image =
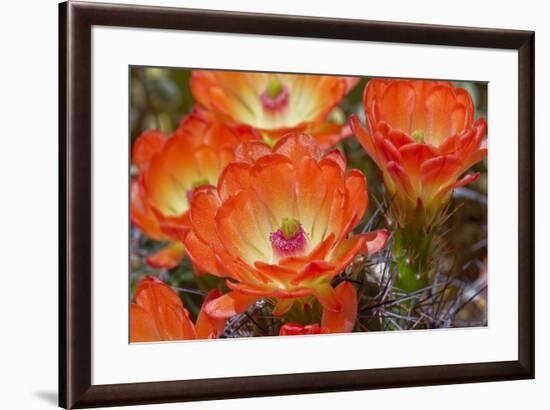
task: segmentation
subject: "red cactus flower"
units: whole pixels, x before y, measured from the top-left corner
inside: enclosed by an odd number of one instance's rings
[[[486,123],[483,117],[474,122],[474,108],[471,97],[466,90],[454,87],[450,82],[415,80],[395,80],[375,79],[369,81],[364,91],[363,98],[367,129],[363,128],[357,116],[351,117],[351,126],[357,138],[381,170],[386,188],[392,200],[393,216],[401,226],[409,224],[415,218],[421,217],[425,227],[435,223],[442,208],[450,199],[453,189],[466,185],[479,177],[479,172],[458,178],[487,155],[486,143],[483,139],[486,129]]]
[[[328,328],[319,326],[318,324],[302,325],[294,323],[285,323],[280,329],[279,336],[291,336],[302,335],[325,334],[330,333]]]
[[[350,77],[259,73],[219,71],[193,71],[191,81],[191,89],[195,98],[201,106],[215,113],[225,121],[248,125],[259,130],[268,141],[276,140],[290,132],[307,132],[314,136],[323,148],[331,147],[346,134],[347,126],[327,121],[329,114],[339,103],[346,94],[358,82],[358,78]]]
[[[130,342],[147,342],[177,340],[186,340],[218,338],[225,325],[225,321],[213,318],[201,310],[198,316],[196,325],[192,323],[188,312],[184,307],[177,293],[156,277],[148,276],[141,281],[136,290],[135,297],[136,303],[130,303]],[[213,290],[205,297],[204,305],[222,294],[217,290]]]
[[[230,292],[206,305],[205,310],[214,317],[224,318],[244,311],[260,298],[273,298],[277,303],[273,313],[281,316],[290,310],[296,298],[315,297],[328,312],[343,313],[343,305],[330,281],[348,266],[360,252],[375,252],[385,245],[388,234],[385,230],[354,235],[350,235],[363,216],[367,205],[366,180],[359,170],[346,170],[346,159],[337,149],[322,156],[314,138],[304,134],[290,134],[279,141],[273,149],[261,142],[243,143],[236,148],[236,161],[226,167],[218,182],[217,188],[210,186],[199,187],[193,194],[189,215],[192,228],[185,240],[186,251],[191,260],[201,269],[219,277],[227,277]]]
[[[131,206],[130,213],[132,223],[154,240],[174,241],[156,254],[150,256],[147,261],[151,266],[170,268],[177,266],[184,255],[183,246],[180,241],[188,229],[189,224],[187,216],[190,195],[197,186],[208,184],[216,184],[221,171],[234,157],[233,151],[236,144],[251,139],[259,138],[251,129],[237,126],[229,126],[214,120],[198,109],[184,118],[175,132],[169,138],[157,131],[145,131],[134,143],[132,151],[132,161],[140,176],[131,182]]]

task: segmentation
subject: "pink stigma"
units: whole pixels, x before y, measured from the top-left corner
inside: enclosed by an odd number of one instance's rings
[[[301,253],[305,249],[306,245],[306,236],[304,230],[300,224],[295,234],[291,239],[285,239],[283,232],[281,228],[274,232],[270,233],[269,237],[272,247],[277,254],[282,257],[295,255]]]
[[[260,95],[260,99],[262,104],[264,108],[270,111],[276,111],[285,108],[287,105],[289,97],[289,92],[286,86],[282,85],[280,91],[277,96],[273,97],[270,96],[267,90]]]

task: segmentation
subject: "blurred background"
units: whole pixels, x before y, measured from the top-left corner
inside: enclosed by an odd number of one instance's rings
[[[454,211],[446,221],[442,231],[436,278],[445,287],[432,301],[428,300],[430,309],[420,312],[411,312],[408,303],[396,310],[377,308],[360,317],[359,330],[400,330],[420,328],[486,326],[487,322],[487,157],[473,168],[482,174],[477,181],[455,191],[452,204]],[[152,67],[132,67],[130,71],[130,96],[129,119],[131,144],[144,131],[157,128],[167,135],[174,131],[182,117],[190,112],[195,103],[188,86],[191,70],[183,69]],[[191,315],[195,318],[202,303],[204,292],[215,287],[226,290],[222,280],[209,275],[195,276],[190,263],[185,258],[181,265],[171,270],[160,270],[149,267],[144,258],[165,245],[151,240],[132,226],[130,241],[130,299],[138,282],[146,275],[156,275],[177,289]],[[368,221],[376,228],[386,227],[383,212],[376,212],[378,208],[384,208],[384,187],[377,167],[354,138],[349,137],[336,146],[345,152],[349,167],[361,169],[367,175],[369,191],[369,206],[363,221],[356,229],[361,230]],[[330,115],[332,122],[344,122],[354,112],[364,121],[361,93],[370,77],[364,77]],[[363,293],[361,303],[371,306],[380,304],[380,290],[384,285],[381,280],[390,280],[378,271],[375,264],[361,286]],[[475,118],[487,117],[487,83],[453,82],[458,87],[465,88],[472,96],[476,110]],[[249,328],[243,335],[254,335]]]

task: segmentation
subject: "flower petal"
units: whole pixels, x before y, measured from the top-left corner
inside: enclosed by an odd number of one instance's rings
[[[348,126],[329,122],[323,122],[312,128],[309,133],[314,136],[317,143],[321,149],[328,149],[332,147],[343,139],[351,135],[351,131]]]
[[[357,299],[356,290],[350,282],[344,282],[336,287],[335,292],[336,298],[340,303],[342,307],[340,311],[336,312],[327,308],[323,310],[321,325],[324,327],[329,329],[330,333],[347,333],[352,331],[356,321],[357,315]]]
[[[243,294],[251,296],[255,296],[259,298],[264,297],[268,297],[272,295],[272,289],[263,285],[257,284],[240,283],[227,280],[226,283],[227,287],[232,290],[237,291]]]
[[[345,217],[344,222],[350,221],[354,215],[358,222],[363,217],[368,205],[367,184],[365,175],[360,170],[352,169],[347,174],[345,178],[346,197],[345,198]],[[349,231],[345,231],[340,234],[346,237]],[[350,231],[355,226],[349,226]]]
[[[342,271],[351,263],[352,263],[359,251],[364,248],[367,238],[366,234],[359,234],[361,235],[356,235],[342,241],[334,248],[328,258],[331,263],[335,266],[334,273],[336,274]]]
[[[420,173],[421,171],[421,179],[423,186],[429,190],[438,188],[446,182],[454,178],[457,172],[459,172],[461,165],[461,159],[456,155],[449,154],[426,160],[421,166]]]
[[[333,149],[324,155],[323,158],[324,159],[333,161],[339,165],[342,170],[342,172],[346,172],[347,161],[345,155],[338,149]]]
[[[226,273],[219,270],[216,255],[210,246],[206,243],[200,240],[196,235],[194,231],[191,231],[186,237],[184,242],[186,254],[193,263],[200,271],[209,273],[216,276],[222,276]]]
[[[312,158],[316,160],[319,160],[321,156],[321,152],[319,147],[314,138],[307,134],[289,134],[278,141],[274,147],[273,152],[283,155],[290,159],[295,165],[299,164],[303,158]]]
[[[329,328],[321,327],[317,324],[306,325],[302,325],[294,323],[286,323],[281,326],[279,333],[279,336],[290,336],[305,335],[324,334],[329,333]]]
[[[160,330],[163,340],[192,340],[196,339],[196,334],[194,325],[192,322],[186,309],[171,305],[159,306]]]
[[[293,266],[286,266],[280,262],[277,264],[270,264],[260,261],[256,261],[253,266],[266,275],[266,277],[271,278],[275,281],[283,279],[290,278],[296,276],[296,271]]]
[[[272,149],[264,142],[260,141],[245,141],[237,146],[234,151],[235,153],[235,161],[247,163],[252,164],[259,159],[264,156],[268,155],[272,153]]]
[[[420,166],[426,161],[439,155],[438,151],[436,149],[429,145],[418,143],[410,143],[400,147],[399,150],[402,157],[401,164],[405,171],[409,176],[413,184],[419,184],[420,182]],[[418,185],[415,187],[419,189]]]
[[[165,236],[170,239],[174,241],[184,241],[187,234],[191,228],[191,224],[188,211],[178,216],[174,217],[167,216],[161,217],[159,216],[160,229]]]
[[[387,133],[387,138],[396,149],[400,150],[402,146],[416,142],[409,135],[397,129],[390,129]]]
[[[132,162],[138,169],[140,173],[146,171],[153,156],[162,150],[167,139],[165,135],[159,131],[155,130],[151,130],[143,133],[136,139],[132,147]]]
[[[302,282],[306,282],[321,277],[333,274],[337,268],[334,264],[323,260],[315,260],[308,263],[290,282],[291,284],[296,285],[300,284]]]
[[[250,193],[246,191],[239,191],[223,203],[215,217],[215,223],[217,235],[226,250],[232,255],[241,257],[245,261],[251,265],[257,260],[271,260],[273,251],[269,239],[270,227],[266,211],[263,215],[258,215],[259,211],[259,206],[254,206]]]
[[[153,318],[145,309],[136,304],[130,304],[130,342],[134,343],[139,342],[153,342],[162,340],[159,332],[158,331]]]
[[[386,161],[393,161],[397,163],[401,164],[402,160],[402,156],[400,152],[393,144],[390,140],[385,138],[386,139],[383,139],[381,144],[380,147]]]
[[[275,226],[279,225],[283,218],[298,218],[296,202],[296,169],[291,161],[285,156],[278,154],[274,154],[260,158],[251,169],[251,178],[252,188],[257,197],[265,204],[271,217],[270,223]]]
[[[370,254],[368,255],[378,252],[384,248],[390,235],[389,231],[385,229],[379,229],[381,230],[371,231],[365,234],[364,233],[365,241],[364,245],[361,253]]]
[[[163,248],[159,251],[152,255],[147,257],[146,261],[148,265],[154,268],[161,269],[171,269],[179,265],[185,254],[184,251],[184,247],[182,243],[174,241],[169,243],[169,245]]]
[[[323,184],[320,188],[324,186],[324,195],[323,200],[317,209],[313,210],[315,214],[311,230],[309,234],[312,246],[315,246],[321,242],[333,231],[339,237],[345,218],[344,211],[345,197],[345,190],[341,188],[345,186],[345,178],[339,165],[333,161],[322,159],[320,163],[322,174]]]
[[[304,158],[298,167],[296,182],[296,195],[299,199],[298,214],[298,218],[306,234],[310,236],[310,240],[315,243],[312,233],[314,230],[314,225],[320,210],[327,194],[327,186],[325,182],[324,176],[317,161],[312,158]]]
[[[434,200],[437,201],[441,201],[446,194],[450,191],[454,190],[454,189],[462,187],[470,183],[476,181],[480,176],[480,172],[475,172],[477,173],[467,175],[458,181],[454,183],[450,184],[439,191]]]
[[[468,110],[472,111],[473,105],[470,101],[464,105],[465,94],[461,93],[460,102],[457,100],[455,92],[453,88],[445,84],[440,84],[432,88],[427,94],[424,101],[426,112],[426,121],[424,130],[426,141],[434,145],[439,145],[445,138],[460,132],[466,127],[471,125],[471,115]]]
[[[216,319],[226,319],[230,317],[244,312],[259,299],[257,296],[246,295],[237,291],[230,291],[229,293],[225,294],[220,297],[210,301],[203,306],[205,313]]]
[[[341,302],[338,298],[336,293],[333,287],[328,283],[323,283],[316,286],[314,290],[314,295],[319,301],[323,307],[323,308],[331,311],[336,313],[341,311],[343,306]]]
[[[184,308],[183,305],[179,297],[175,291],[158,278],[154,276],[146,276],[139,284],[136,290],[135,295],[136,303],[142,307],[147,311],[151,313],[156,312],[159,305],[172,305]]]
[[[224,248],[215,248],[215,256],[217,260],[218,268],[219,272],[226,272],[225,276],[232,278],[243,283],[255,284],[264,284],[269,283],[269,278],[260,271],[247,263],[240,257],[229,254]]]
[[[218,194],[222,201],[227,199],[238,191],[241,190],[245,190],[249,189],[251,185],[250,172],[251,164],[240,162],[235,162],[228,165],[224,170],[220,176],[218,184]]]
[[[350,125],[357,139],[370,156],[383,171],[385,168],[385,161],[372,135],[364,129],[357,115],[353,114],[350,118]]]
[[[195,327],[198,339],[209,339],[218,338],[225,327],[226,319],[217,319],[208,315],[201,307],[197,320]],[[203,307],[208,303],[213,300],[217,298],[222,296],[222,294],[218,289],[214,289],[207,294],[203,302]]]
[[[194,339],[196,336],[193,324],[177,293],[157,277],[147,276],[141,281],[136,290],[135,298],[137,305],[149,314],[150,318],[146,318],[142,313],[137,313],[135,320],[152,320],[161,340],[175,340]],[[149,323],[136,325],[136,329],[149,329],[152,325]],[[134,313],[138,312],[134,307]]]
[[[201,186],[193,191],[189,216],[194,232],[199,239],[210,245],[219,245],[220,241],[216,231],[215,217],[221,205],[220,199],[215,188],[210,186]]]
[[[277,302],[277,303],[275,307],[272,312],[273,316],[282,316],[286,314],[292,307],[294,302],[294,299],[282,299]]]
[[[411,133],[411,129],[416,100],[414,89],[408,81],[392,81],[386,88],[384,92],[380,97],[380,104],[374,104],[374,111],[378,122],[382,120],[392,125],[392,127],[400,130],[406,133]],[[369,87],[370,82],[366,85]]]
[[[395,162],[391,161],[387,165],[387,169],[388,173],[396,187],[397,192],[402,193],[411,201],[416,202],[417,194],[412,183],[411,179],[402,166]]]
[[[143,187],[140,179],[132,179],[130,187],[130,217],[132,224],[139,228],[144,233],[152,239],[157,240],[161,240],[166,239],[165,236],[160,227],[160,223],[158,217],[148,203],[143,192]]]

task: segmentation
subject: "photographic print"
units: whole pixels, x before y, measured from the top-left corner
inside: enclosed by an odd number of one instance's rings
[[[315,335],[319,334],[478,327],[487,326],[487,154],[487,83],[460,81],[255,72],[131,66],[129,119],[131,164],[129,169],[130,223],[129,331],[131,343],[224,338]]]
[[[67,2],[59,5],[59,403],[67,408],[174,402],[526,379],[535,377],[535,266],[534,99],[535,35],[533,31],[165,7]],[[329,56],[368,56],[359,61]]]

